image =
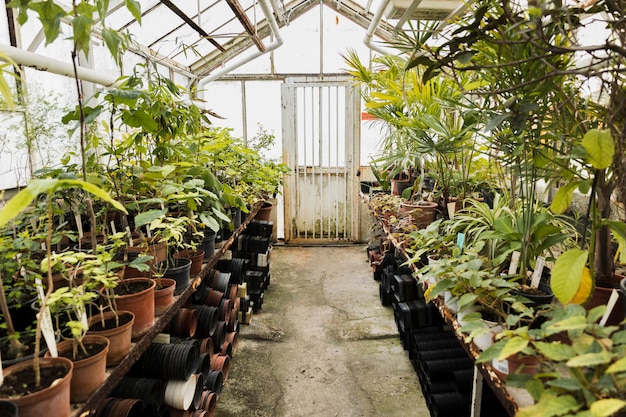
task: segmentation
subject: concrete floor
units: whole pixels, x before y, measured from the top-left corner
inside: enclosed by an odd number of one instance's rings
[[[429,416],[417,377],[399,340],[391,308],[379,305],[378,282],[374,280],[367,259],[364,244],[340,247],[303,247],[275,246],[271,255],[271,283],[266,293],[261,311],[252,317],[251,325],[241,325],[238,346],[232,361],[230,374],[218,402],[217,416],[342,416]]]

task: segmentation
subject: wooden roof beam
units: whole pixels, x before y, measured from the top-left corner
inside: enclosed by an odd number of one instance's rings
[[[263,52],[267,51],[262,41],[259,37],[254,27],[248,18],[244,10],[241,6],[238,0],[227,0],[227,3],[236,16],[239,20],[248,34],[250,35],[252,40],[257,47],[259,51]]]
[[[182,19],[186,23],[197,32],[206,39],[219,50],[225,53],[225,49],[216,41],[203,29],[195,22],[181,10],[169,0],[160,0],[160,2],[166,6]]]

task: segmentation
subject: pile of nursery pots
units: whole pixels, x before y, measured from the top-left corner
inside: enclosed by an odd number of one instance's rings
[[[229,372],[231,360],[236,349],[239,329],[239,319],[238,315],[240,288],[238,284],[231,282],[231,273],[217,270],[211,271],[205,283],[201,284],[191,298],[190,304],[180,308],[161,334],[151,344],[112,392],[110,398],[101,404],[96,414],[100,417],[125,416],[211,416],[215,414],[216,403]]]
[[[379,247],[369,247],[367,251],[368,259],[373,266],[374,279],[380,281],[379,288],[380,301],[382,305],[392,307],[400,339],[419,378],[423,394],[432,417],[468,417],[472,414],[471,406],[474,364],[454,333],[445,322],[436,306],[431,302],[426,302],[423,291],[402,259],[394,255],[393,251],[381,251]],[[486,383],[482,391],[481,408],[481,416],[503,416],[507,413]]]

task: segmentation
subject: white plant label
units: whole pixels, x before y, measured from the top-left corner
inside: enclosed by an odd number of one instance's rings
[[[501,372],[506,375],[510,374],[509,373],[509,363],[507,359],[500,361],[498,359],[494,358],[492,361],[492,366],[497,370]]]
[[[75,216],[75,220],[77,225],[79,236],[79,238],[83,238],[84,234],[83,233],[82,222],[82,218],[80,214],[81,213],[76,213]]]
[[[541,278],[543,269],[545,265],[545,258],[538,255],[535,267],[531,280],[531,288],[538,288]]]
[[[149,224],[146,224],[146,233],[148,238],[152,238],[151,231]]]
[[[512,254],[508,272],[509,275],[514,275],[517,271],[518,266],[520,257],[520,252],[515,250]]]
[[[605,326],[607,321],[611,314],[619,298],[619,294],[617,289],[613,289],[609,298],[605,312],[601,319],[599,323],[601,326]]]
[[[449,217],[451,220],[454,216],[456,211],[456,202],[448,202],[447,205]]]
[[[36,315],[41,322],[41,329],[47,345],[51,356],[54,357],[58,357],[55,334],[49,309],[47,305]],[[37,288],[39,300],[40,305],[43,305],[43,301],[45,297],[42,283],[40,278],[38,276],[35,283]]]
[[[132,247],[133,245],[133,243],[132,234],[129,226],[126,226],[126,231],[128,235],[129,242],[129,246]]]
[[[111,221],[110,224],[112,233],[114,234],[118,233],[116,231],[116,227],[114,221]]]

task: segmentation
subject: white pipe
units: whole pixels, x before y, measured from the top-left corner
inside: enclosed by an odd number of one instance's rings
[[[45,71],[74,78],[74,70],[72,64],[31,52],[10,46],[11,45],[0,44],[0,52],[5,54],[17,64],[34,68],[41,71]],[[116,81],[116,77],[83,67],[77,67],[78,78],[82,80],[99,84],[108,87],[114,85]],[[3,60],[0,55],[0,60]]]
[[[364,44],[369,48],[384,55],[388,55],[390,51],[385,51],[385,50],[377,46],[372,43],[372,39],[376,29],[382,19],[385,10],[390,0],[383,0],[380,4],[374,15],[366,32],[366,34],[363,40]]]
[[[251,54],[231,62],[223,67],[219,70],[204,78],[199,83],[198,88],[201,89],[204,85],[221,77],[222,76],[227,74],[252,60],[276,49],[282,45],[284,41],[280,34],[278,25],[273,15],[269,0],[258,0],[267,21],[275,38],[274,42],[273,42],[267,46],[265,52],[259,51],[258,50]]]

